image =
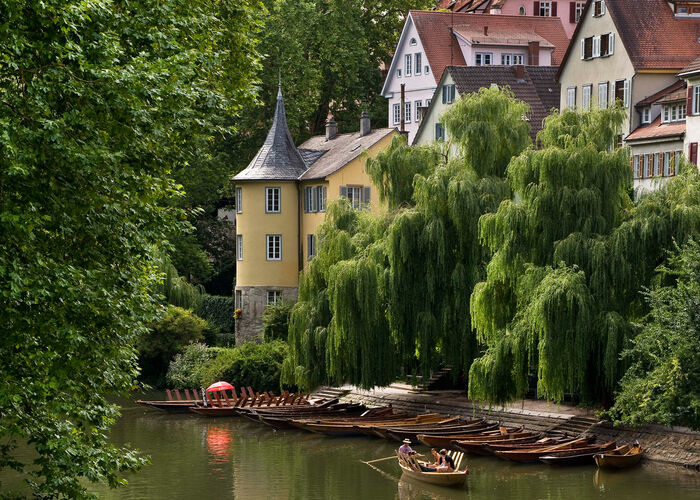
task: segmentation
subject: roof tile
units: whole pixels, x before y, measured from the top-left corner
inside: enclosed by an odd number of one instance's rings
[[[686,121],[669,124],[661,124],[661,116],[659,116],[651,124],[644,126],[640,126],[625,138],[625,141],[635,141],[640,140],[662,138],[666,137],[679,136],[684,134],[686,129]]]

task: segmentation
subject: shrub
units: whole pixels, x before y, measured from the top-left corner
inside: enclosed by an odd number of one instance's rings
[[[263,330],[264,341],[270,341],[278,339],[287,341],[288,329],[288,320],[293,306],[293,302],[283,300],[275,304],[269,304],[262,314]]]
[[[288,352],[288,347],[285,341],[276,340],[261,344],[249,343],[233,348],[218,348],[216,357],[206,362],[200,371],[202,385],[206,386],[216,381],[222,380],[227,381],[236,387],[251,386],[257,391],[280,391],[280,375],[282,363]]]
[[[149,332],[140,339],[139,346],[139,361],[142,371],[142,378],[162,386],[170,360],[189,343],[201,339],[208,326],[207,322],[193,313],[192,311],[175,306],[169,306],[162,318],[151,325]]]
[[[176,355],[170,363],[166,376],[166,380],[169,386],[175,388],[197,388],[203,385],[201,382],[201,371],[205,363],[216,356],[216,352],[209,348],[204,343],[196,342],[186,346],[182,352]]]
[[[212,296],[206,295],[202,300],[197,310],[198,315],[210,323],[215,331],[215,333],[229,334],[235,331],[234,311],[235,307],[234,298],[227,296]]]

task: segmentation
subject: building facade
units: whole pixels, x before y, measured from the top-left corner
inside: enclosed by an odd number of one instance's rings
[[[423,11],[410,11],[406,21],[382,90],[382,95],[388,100],[389,125],[405,129],[410,144],[419,128],[422,113],[432,102],[434,92],[445,68],[450,65],[458,66],[529,65],[543,66],[558,65],[566,50],[569,40],[558,17],[532,16],[516,16]]]
[[[366,160],[386,148],[397,133],[395,129],[371,129],[369,116],[364,112],[360,122],[360,132],[348,134],[337,134],[337,126],[331,118],[328,122],[325,136],[313,137],[297,148],[287,127],[283,98],[279,90],[273,122],[263,145],[249,165],[232,179],[236,188],[236,232],[237,266],[234,294],[237,309],[242,309],[236,324],[236,344],[259,339],[262,329],[262,314],[268,304],[283,300],[296,300],[300,273],[318,251],[317,228],[323,222],[327,204],[344,196],[359,210],[381,211],[386,207],[379,203],[377,192],[364,169]]]
[[[509,88],[517,99],[524,101],[530,106],[531,111],[529,116],[524,118],[530,121],[532,141],[536,141],[536,135],[541,129],[544,118],[559,107],[559,86],[555,79],[558,68],[554,66],[502,66],[480,67],[448,66],[445,70],[436,90],[434,99],[426,110],[413,142],[414,145],[426,144],[435,140],[449,141],[448,133],[440,122],[441,115],[460,95],[476,92],[481,88],[489,87],[494,84]]]

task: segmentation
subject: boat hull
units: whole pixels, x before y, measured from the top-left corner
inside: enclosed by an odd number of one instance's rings
[[[400,466],[403,472],[403,477],[412,479],[435,485],[454,487],[464,485],[466,481],[468,473],[467,470],[460,472],[438,473],[440,472],[420,472],[409,469],[400,464]]]

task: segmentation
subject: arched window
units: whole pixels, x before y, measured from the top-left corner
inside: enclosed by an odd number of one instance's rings
[[[521,6],[519,9],[519,15],[524,16],[526,15],[526,10],[524,6]]]
[[[415,46],[417,43],[416,39],[415,38],[411,38],[409,42],[409,43],[411,46]]]

